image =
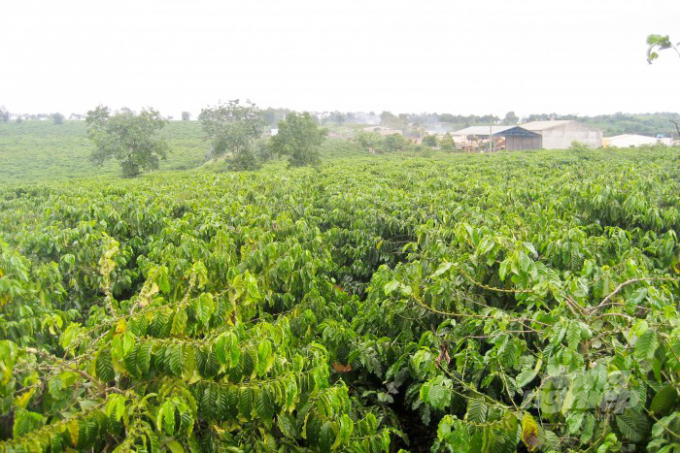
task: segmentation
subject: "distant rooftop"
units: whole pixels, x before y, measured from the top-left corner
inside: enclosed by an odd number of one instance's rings
[[[574,122],[574,120],[551,120],[547,121],[534,121],[519,125],[526,129],[533,131],[540,131],[569,123]]]
[[[510,135],[531,136],[535,136],[536,134],[528,130],[523,126],[511,125],[506,126],[472,126],[452,133],[452,135],[459,135],[457,136],[466,135],[489,136],[491,129],[491,135]]]
[[[457,131],[452,134],[457,135],[489,135],[490,128],[492,135],[495,135],[516,127],[518,127],[514,125],[507,126],[473,126]]]
[[[616,139],[634,137],[640,137],[648,139],[653,139],[656,137],[652,137],[639,134],[622,134],[617,136],[605,137],[608,139]]]

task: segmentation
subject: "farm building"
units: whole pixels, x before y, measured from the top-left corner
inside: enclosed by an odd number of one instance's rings
[[[547,149],[565,149],[570,147],[573,142],[579,142],[591,148],[598,148],[602,146],[602,131],[573,120],[553,120],[551,121],[536,121],[522,124],[521,127],[541,135],[542,139],[542,148]]]
[[[455,143],[466,149],[471,150],[476,148],[480,145],[479,141],[488,141],[491,134],[494,149],[514,150],[541,149],[541,136],[537,133],[528,130],[522,127],[509,125],[511,126],[472,126],[452,133]]]
[[[607,137],[603,139],[603,143],[604,147],[618,147],[622,148],[635,147],[645,145],[653,145],[657,143],[657,139],[655,138],[646,136],[629,134],[625,134],[612,137]]]
[[[603,139],[603,147],[613,147],[626,148],[647,145],[663,144],[668,146],[672,145],[672,139],[661,136],[654,137],[632,134],[625,134],[612,137],[607,137]]]

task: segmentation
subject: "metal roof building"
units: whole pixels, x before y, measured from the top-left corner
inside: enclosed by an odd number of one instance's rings
[[[659,143],[660,139],[646,136],[630,134],[625,134],[612,137],[607,137],[603,139],[603,147],[617,147],[621,148],[636,147],[644,145],[654,145]]]
[[[547,149],[565,149],[569,148],[574,140],[591,148],[598,148],[602,146],[602,130],[588,126],[574,120],[553,120],[551,121],[537,121],[526,123],[521,125],[522,128],[532,131],[541,135],[542,139],[542,148]]]
[[[541,135],[516,125],[509,126],[472,126],[452,133],[453,136],[464,137],[473,136],[488,140],[490,136],[496,141],[495,149],[516,150],[541,149]]]

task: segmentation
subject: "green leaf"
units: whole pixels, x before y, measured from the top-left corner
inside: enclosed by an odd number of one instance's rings
[[[169,435],[174,435],[175,429],[175,405],[173,401],[169,400],[163,403],[159,409],[156,421],[156,424],[159,431],[162,431]]]
[[[538,374],[541,368],[543,361],[539,359],[533,369],[529,368],[522,371],[516,378],[516,383],[519,388],[524,387],[534,380]]]
[[[126,400],[124,396],[119,394],[110,395],[105,408],[105,413],[110,417],[118,421],[122,419],[125,410]]]
[[[173,320],[171,331],[171,335],[176,336],[181,336],[185,334],[188,319],[188,315],[184,309],[179,309],[175,314]]]
[[[44,418],[40,413],[31,412],[21,408],[17,408],[15,412],[13,429],[12,430],[13,436],[16,440],[20,438],[31,431],[41,426],[42,426]]]
[[[259,344],[257,350],[257,374],[261,377],[265,375],[269,370],[273,364],[274,358],[272,354],[272,347],[270,341],[264,338]]]
[[[185,344],[187,345],[183,345],[182,352],[182,375],[187,379],[191,379],[193,376],[196,369],[194,346],[190,344]]]
[[[215,306],[212,294],[208,293],[204,293],[197,299],[196,306],[196,316],[199,321],[206,327],[208,327],[210,319],[212,315],[215,310]]]
[[[62,397],[62,393],[63,385],[62,381],[59,376],[52,376],[47,382],[48,391],[52,397],[56,400],[60,400]]]
[[[171,453],[184,453],[185,451],[182,445],[176,440],[170,440],[166,445],[166,446]]]
[[[152,354],[152,350],[153,346],[151,342],[140,343],[138,350],[136,358],[136,365],[139,371],[144,375],[148,374],[150,369],[151,360]]]
[[[332,446],[335,442],[336,436],[333,425],[330,421],[325,421],[321,426],[318,442],[321,451],[325,452],[329,452],[332,450]]]
[[[431,278],[435,278],[440,276],[448,271],[453,265],[452,263],[448,262],[443,262],[438,268],[430,277]]]
[[[136,341],[137,341],[134,335],[128,331],[125,331],[124,333],[114,336],[112,341],[111,350],[111,355],[115,358],[122,361],[132,352],[135,346]]]
[[[393,280],[384,285],[384,291],[385,295],[388,295],[397,290],[400,286],[400,282],[396,280]]]
[[[658,346],[658,341],[656,332],[652,329],[648,329],[639,337],[638,337],[635,343],[635,357],[640,360],[644,360],[651,361],[654,357],[654,355]]]
[[[489,410],[488,406],[480,399],[471,399],[468,401],[467,412],[464,419],[474,423],[482,423],[486,422]]]
[[[157,280],[157,284],[159,288],[162,292],[167,293],[170,291],[170,286],[168,276],[168,270],[167,266],[163,265],[158,268]]]
[[[215,352],[220,363],[224,364],[230,369],[238,364],[240,356],[240,350],[238,347],[238,337],[232,332],[226,332],[218,338],[215,344]]]
[[[641,442],[646,437],[649,428],[647,419],[643,414],[627,409],[623,414],[615,416],[617,426],[622,434],[628,439],[634,442]]]
[[[577,349],[581,339],[581,327],[577,321],[572,321],[567,325],[566,336],[567,344],[570,349],[575,350]]]
[[[111,353],[110,349],[106,348],[102,348],[97,354],[95,361],[95,372],[97,377],[101,380],[105,382],[111,381],[115,378],[115,374],[113,368]]]
[[[272,396],[267,388],[263,388],[259,390],[257,395],[256,408],[257,416],[262,419],[267,420],[271,420],[275,412],[274,401]]]
[[[245,421],[249,421],[253,416],[253,411],[255,399],[255,393],[253,389],[249,387],[245,387],[240,389],[239,394],[239,410],[240,418]]]
[[[678,393],[672,385],[668,385],[657,392],[657,393],[652,400],[649,410],[656,416],[665,416],[674,408],[678,400]]]
[[[340,444],[345,445],[349,444],[350,439],[354,428],[354,424],[351,418],[347,414],[343,414],[340,420],[340,427],[339,434],[338,438],[340,442]]]
[[[298,433],[296,425],[295,418],[291,415],[287,413],[279,414],[277,423],[281,431],[284,436],[290,439],[295,439],[298,437]]]
[[[582,443],[586,443],[590,441],[593,437],[596,424],[595,417],[591,414],[586,414],[584,418],[583,426],[581,430],[581,434],[580,439]]]
[[[499,277],[501,281],[505,281],[510,263],[508,260],[503,260],[505,261],[502,261],[499,267]]]
[[[250,346],[244,351],[243,360],[244,364],[243,369],[243,377],[253,377],[256,375],[258,368],[258,350],[254,346]]]
[[[177,376],[181,376],[183,369],[183,344],[175,344],[169,346],[166,351],[166,355],[168,355],[168,362],[172,373]]]
[[[422,400],[436,410],[442,410],[449,406],[451,402],[452,392],[451,393],[452,382],[451,380],[442,376],[438,376],[433,379],[424,383],[421,387],[420,393]]]

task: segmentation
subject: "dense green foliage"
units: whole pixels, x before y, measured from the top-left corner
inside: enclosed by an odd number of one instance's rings
[[[432,147],[436,147],[438,145],[437,141],[437,137],[434,135],[425,135],[422,140],[422,144],[428,146]]]
[[[355,139],[355,142],[370,153],[374,154],[391,153],[409,151],[414,151],[416,147],[408,140],[404,136],[400,134],[380,135],[377,131],[369,132],[359,131]]]
[[[451,134],[447,132],[444,136],[440,141],[440,147],[442,151],[453,151],[457,148],[456,147],[455,143]]]
[[[491,157],[459,155],[445,159],[370,158],[335,161],[318,169],[284,169],[281,162],[256,173],[150,175],[135,180],[0,188],[0,451],[322,451],[417,451],[486,452],[595,450],[678,451],[680,431],[680,317],[677,310],[680,209],[680,155],[676,148],[639,153],[630,151],[504,153]]]
[[[251,142],[261,136],[265,125],[262,113],[258,107],[249,101],[241,103],[238,99],[203,109],[198,117],[206,139],[211,143],[210,157],[218,158],[228,153],[233,167],[237,170],[255,169],[258,165],[251,149]]]
[[[278,134],[271,138],[271,147],[273,152],[278,155],[287,157],[291,166],[298,167],[308,165],[316,165],[320,163],[320,155],[318,149],[325,139],[328,130],[319,127],[309,113],[306,112],[301,114],[289,113],[286,118],[278,123]]]
[[[143,171],[156,170],[160,168],[160,161],[167,158],[168,148],[167,142],[159,133],[166,125],[168,121],[162,117],[158,111],[151,109],[144,109],[138,114],[128,110],[112,113],[108,107],[101,105],[88,112],[86,120],[88,137],[96,145],[90,159],[94,164],[101,165],[110,159],[114,159],[120,162],[123,177],[135,177],[140,175]],[[55,125],[63,123],[63,117],[61,122],[54,121]]]

